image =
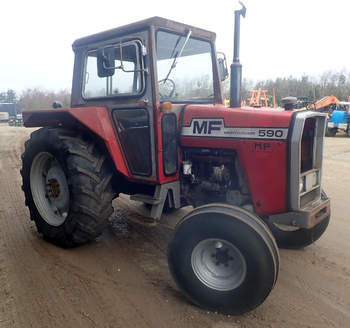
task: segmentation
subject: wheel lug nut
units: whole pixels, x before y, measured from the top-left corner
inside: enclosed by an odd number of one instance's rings
[[[223,247],[223,243],[219,241],[215,243],[215,248],[220,249]]]

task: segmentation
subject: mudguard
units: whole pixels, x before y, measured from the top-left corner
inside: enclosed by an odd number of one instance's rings
[[[23,111],[24,126],[29,127],[54,126],[67,126],[71,127],[75,125],[77,121],[97,135],[103,140],[117,170],[126,177],[130,178],[131,174],[126,163],[122,150],[115,131],[107,108],[103,107],[82,107],[80,108],[64,108],[45,110],[27,110]]]

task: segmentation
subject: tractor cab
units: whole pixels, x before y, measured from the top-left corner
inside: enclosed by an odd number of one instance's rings
[[[222,98],[215,49],[215,34],[204,30],[158,17],[154,17],[143,21],[76,40],[73,44],[75,59],[71,107],[102,106],[107,107],[119,135],[129,170],[128,174],[137,179],[161,182],[177,180],[177,149],[174,143],[177,124],[176,113],[186,104],[207,104],[222,103]],[[226,63],[221,58],[219,66],[223,76],[227,75]],[[163,143],[167,145],[163,152],[156,152]],[[153,147],[158,143],[158,148]]]
[[[146,103],[151,107],[158,108],[162,102],[169,101],[173,103],[222,103],[215,49],[215,34],[211,32],[158,17],[154,17],[149,19],[122,27],[76,40],[73,44],[73,49],[75,53],[75,66],[73,82],[72,106],[90,106],[95,103],[121,104]],[[225,77],[225,62],[221,59],[219,65]]]

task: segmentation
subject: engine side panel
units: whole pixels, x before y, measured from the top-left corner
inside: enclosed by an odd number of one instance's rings
[[[250,192],[256,212],[260,215],[286,212],[287,170],[287,140],[292,112],[279,112],[267,110],[233,109],[220,106],[202,106],[188,106],[185,112],[181,135],[181,146],[186,147],[223,149],[235,149],[247,180]]]

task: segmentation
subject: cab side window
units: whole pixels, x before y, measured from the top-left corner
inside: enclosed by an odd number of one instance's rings
[[[137,95],[142,92],[142,88],[143,60],[140,48],[140,42],[136,41],[131,41],[123,43],[107,46],[102,49],[96,49],[88,51],[85,62],[83,92],[84,99],[100,97],[115,97],[129,95]],[[101,56],[106,59],[101,65]]]

